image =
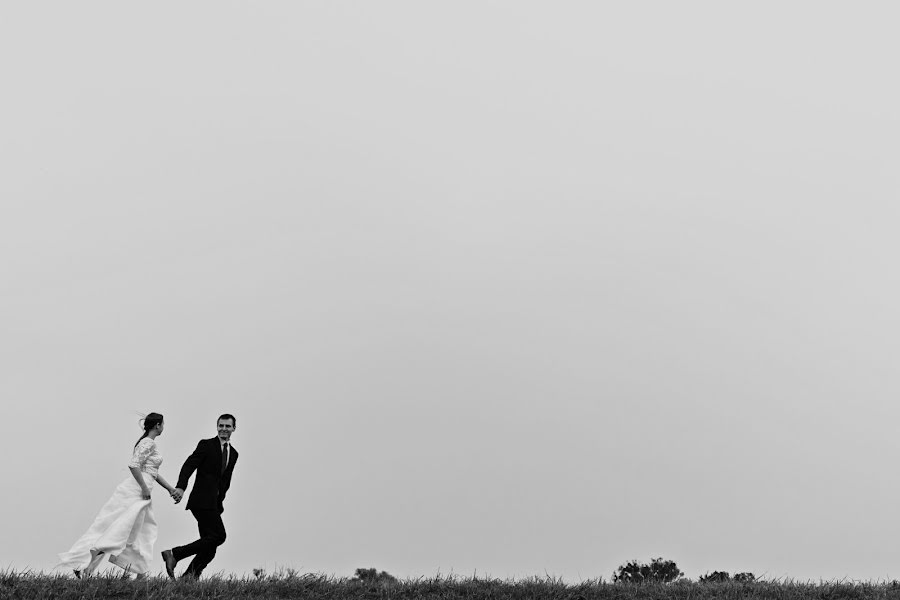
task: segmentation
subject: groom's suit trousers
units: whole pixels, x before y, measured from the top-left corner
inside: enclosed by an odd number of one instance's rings
[[[201,509],[191,508],[191,512],[197,521],[200,538],[192,543],[171,549],[176,560],[180,560],[189,556],[194,556],[194,558],[184,573],[185,576],[199,577],[204,569],[215,556],[217,547],[226,541],[226,532],[219,510],[209,509]]]

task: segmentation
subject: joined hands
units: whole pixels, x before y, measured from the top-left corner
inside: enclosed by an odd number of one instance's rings
[[[177,504],[181,501],[183,497],[184,491],[179,488],[174,488],[170,494],[173,499],[175,504]]]

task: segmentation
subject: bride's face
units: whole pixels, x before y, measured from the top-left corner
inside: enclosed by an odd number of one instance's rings
[[[160,434],[163,432],[164,428],[164,422],[161,421],[156,427],[157,429],[158,434]]]

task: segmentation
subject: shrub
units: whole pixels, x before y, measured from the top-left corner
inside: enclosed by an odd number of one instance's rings
[[[753,573],[747,572],[736,573],[732,578],[728,572],[720,571],[715,571],[700,577],[699,582],[702,583],[719,582],[732,581],[742,583],[754,582],[756,579]]]
[[[699,582],[702,583],[717,582],[730,581],[732,576],[727,572],[719,571],[715,571],[712,573],[708,573],[704,575],[699,578]]]
[[[377,583],[396,583],[397,579],[386,571],[379,572],[374,568],[357,568],[355,572],[355,576],[354,580],[366,583],[374,584]]]
[[[613,581],[627,583],[640,583],[659,582],[668,583],[676,580],[685,574],[678,569],[676,562],[659,558],[654,558],[649,565],[645,564],[640,564],[636,561],[632,561],[623,565],[618,568],[617,572],[613,574]]]

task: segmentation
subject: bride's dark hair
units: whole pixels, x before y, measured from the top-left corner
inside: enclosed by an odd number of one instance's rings
[[[135,444],[135,448],[142,439],[148,436],[149,431],[156,427],[159,423],[163,422],[163,415],[156,413],[150,413],[141,420],[144,431],[143,435],[139,438]]]

